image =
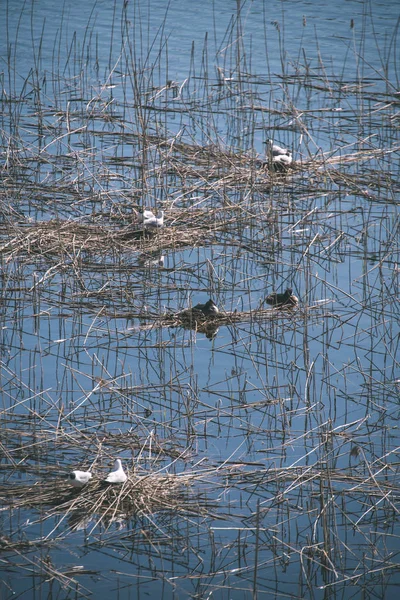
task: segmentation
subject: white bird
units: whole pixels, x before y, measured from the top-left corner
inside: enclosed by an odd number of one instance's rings
[[[69,476],[70,482],[74,487],[83,487],[92,478],[92,474],[88,471],[85,471],[75,470],[71,472]]]
[[[274,143],[272,139],[268,139],[265,143],[267,146],[267,152],[270,156],[275,157],[285,155],[291,155],[291,152],[287,149],[279,146],[275,144]]]
[[[165,255],[160,255],[159,257],[155,259],[152,257],[143,258],[139,258],[138,262],[145,267],[153,267],[155,266],[163,269],[165,260]]]
[[[145,227],[150,227],[159,228],[163,227],[164,223],[164,211],[160,211],[158,216],[157,216],[150,210],[144,210],[143,214],[142,215],[142,220]]]
[[[273,156],[272,160],[272,164],[275,169],[278,170],[285,170],[293,161],[292,156],[289,152],[289,154],[285,154],[274,156]]]
[[[112,483],[123,483],[127,480],[127,476],[122,466],[121,460],[116,458],[113,469],[107,476],[105,480],[105,482]]]
[[[138,215],[141,219],[143,222],[148,219],[150,219],[154,217],[154,213],[150,210],[145,209],[142,213]]]

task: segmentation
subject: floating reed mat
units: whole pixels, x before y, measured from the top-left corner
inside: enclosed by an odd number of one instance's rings
[[[305,316],[309,318],[313,316],[317,318],[335,316],[331,312],[327,313],[324,307],[331,302],[328,299],[311,306],[303,307],[295,307],[287,306],[268,308],[261,307],[250,311],[221,311],[216,315],[202,317],[196,314],[192,314],[188,311],[182,311],[174,314],[168,313],[161,315],[154,312],[128,309],[122,312],[115,312],[110,308],[104,307],[101,314],[119,318],[139,319],[142,323],[137,328],[141,330],[152,329],[156,327],[183,327],[187,329],[193,329],[204,333],[211,332],[221,326],[228,326],[237,323],[246,323],[259,322],[271,320],[303,320]]]
[[[92,480],[81,488],[72,487],[68,479],[60,478],[32,484],[24,484],[3,486],[0,492],[0,503],[3,508],[36,510],[45,515],[45,519],[62,515],[75,529],[89,523],[109,526],[115,521],[142,515],[166,511],[188,515],[208,515],[216,507],[211,505],[197,493],[191,492],[191,485],[199,474],[161,474],[156,472],[144,475],[131,473],[124,484],[109,484],[101,480]]]
[[[119,229],[70,221],[51,220],[46,222],[39,222],[25,226],[15,226],[10,230],[0,231],[1,240],[0,253],[10,256],[22,254],[61,255],[66,253],[74,255],[83,253],[131,250],[149,253],[158,251],[203,244],[213,236],[213,232],[210,227],[202,225],[183,228],[177,227],[166,227],[155,230],[148,230],[136,224],[124,226]]]

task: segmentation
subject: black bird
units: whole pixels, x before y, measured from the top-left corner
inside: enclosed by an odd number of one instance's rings
[[[299,301],[297,297],[291,293],[294,291],[288,287],[284,293],[272,293],[266,297],[266,303],[273,306],[277,307],[288,306],[288,307],[292,306],[292,307],[297,305]]]
[[[209,299],[206,303],[202,304],[198,304],[194,306],[192,310],[195,311],[200,311],[206,316],[211,316],[215,315],[219,313],[219,310],[217,306],[212,299]]]
[[[183,310],[177,315],[181,320],[198,321],[203,321],[207,319],[215,316],[219,313],[219,309],[212,299],[209,299],[206,303],[202,304],[199,303],[191,308]]]

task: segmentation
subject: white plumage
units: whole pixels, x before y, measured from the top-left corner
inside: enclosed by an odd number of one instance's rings
[[[164,211],[160,211],[158,216],[157,216],[150,210],[144,210],[143,214],[142,215],[142,220],[145,227],[156,228],[158,228],[163,227],[164,223]]]
[[[165,255],[161,255],[157,258],[154,258],[154,256],[148,256],[144,255],[146,256],[138,258],[138,262],[141,266],[148,267],[154,267],[154,266],[162,268],[164,267],[165,257]]]
[[[92,478],[92,474],[90,472],[86,471],[75,470],[70,473],[69,477],[71,485],[75,487],[83,487]]]
[[[286,171],[293,161],[291,151],[275,144],[272,139],[269,139],[265,142],[266,146],[266,156],[268,160],[268,164],[273,170],[278,171]]]
[[[127,480],[127,476],[122,466],[121,460],[116,458],[113,469],[107,476],[105,480],[105,482],[110,483],[123,483]]]
[[[272,163],[275,168],[283,168],[283,169],[287,167],[292,163],[293,159],[291,154],[281,154],[283,155],[278,155],[273,157],[272,159]]]
[[[143,223],[146,220],[154,218],[154,213],[150,210],[145,209],[141,215]]]
[[[267,153],[273,157],[285,155],[291,155],[291,152],[287,149],[279,146],[275,144],[274,143],[272,139],[269,139],[265,142],[267,146]]]

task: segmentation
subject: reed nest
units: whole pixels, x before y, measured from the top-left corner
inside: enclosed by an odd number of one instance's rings
[[[261,307],[252,311],[224,311],[212,316],[201,315],[198,311],[193,311],[189,309],[173,315],[167,315],[157,322],[163,326],[177,326],[181,325],[190,328],[200,328],[225,326],[237,323],[248,323],[254,321],[261,321],[275,318],[281,316],[285,317],[293,315],[297,307],[289,306],[282,306],[282,307],[267,309]]]
[[[140,324],[134,329],[144,331],[159,328],[174,328],[178,327],[204,334],[210,339],[216,335],[220,327],[232,325],[268,321],[285,320],[290,322],[295,319],[303,320],[305,315],[310,316],[321,317],[320,305],[316,305],[300,311],[298,307],[285,306],[267,309],[259,308],[252,311],[224,311],[212,317],[191,313],[190,309],[176,313],[157,315],[156,313],[127,310],[126,312],[118,312],[104,308],[101,315],[108,315],[117,318],[139,319]]]
[[[223,513],[216,515],[217,504],[206,496],[210,485],[221,485],[225,492],[232,487],[240,486],[266,493],[265,499],[271,498],[277,505],[284,500],[284,485],[310,486],[317,497],[328,478],[331,490],[340,495],[355,492],[378,498],[384,494],[390,496],[390,503],[393,509],[400,499],[400,487],[388,464],[386,479],[371,477],[366,473],[355,474],[345,469],[329,469],[325,466],[274,468],[261,464],[238,461],[204,469],[178,474],[167,474],[156,472],[144,474],[131,472],[125,484],[108,484],[99,479],[92,480],[82,488],[72,487],[67,479],[48,480],[27,484],[14,484],[3,486],[0,492],[0,505],[5,509],[32,509],[41,513],[46,512],[46,519],[62,516],[71,529],[81,529],[90,526],[92,530],[98,526],[108,528],[113,524],[135,517],[148,516],[167,511],[184,516],[205,516],[224,519]]]
[[[172,475],[156,473],[143,474],[130,473],[125,484],[109,484],[98,479],[92,480],[82,488],[72,487],[67,479],[62,479],[26,484],[3,486],[0,493],[0,505],[12,509],[30,509],[41,511],[46,510],[46,519],[61,515],[75,528],[81,528],[91,521],[93,528],[99,525],[108,527],[114,522],[145,515],[153,515],[161,511],[168,511],[188,515],[207,515],[211,507],[190,489],[196,476],[192,474]]]
[[[52,220],[45,222],[38,222],[24,226],[14,226],[11,233],[3,227],[0,234],[3,240],[0,252],[7,256],[39,254],[43,255],[58,256],[66,254],[97,253],[103,254],[114,251],[140,251],[144,253],[148,253],[187,246],[194,244],[203,244],[212,232],[201,227],[194,227],[185,230],[178,227],[168,227],[158,230],[149,230],[141,228],[138,224],[123,226],[119,229],[73,221],[67,221]]]
[[[248,311],[229,311],[221,310],[217,315],[209,316],[202,315],[198,312],[188,309],[175,313],[158,314],[154,311],[136,311],[129,308],[123,312],[115,311],[111,308],[102,310],[102,314],[118,318],[139,319],[140,323],[137,327],[138,330],[148,330],[156,328],[168,328],[181,327],[194,330],[212,337],[220,327],[241,324],[269,321],[278,321],[295,322],[313,318],[317,319],[334,316],[330,311],[326,312],[324,307],[332,302],[326,299],[309,306],[294,306],[286,305],[277,307],[265,308],[263,303],[256,309]]]

